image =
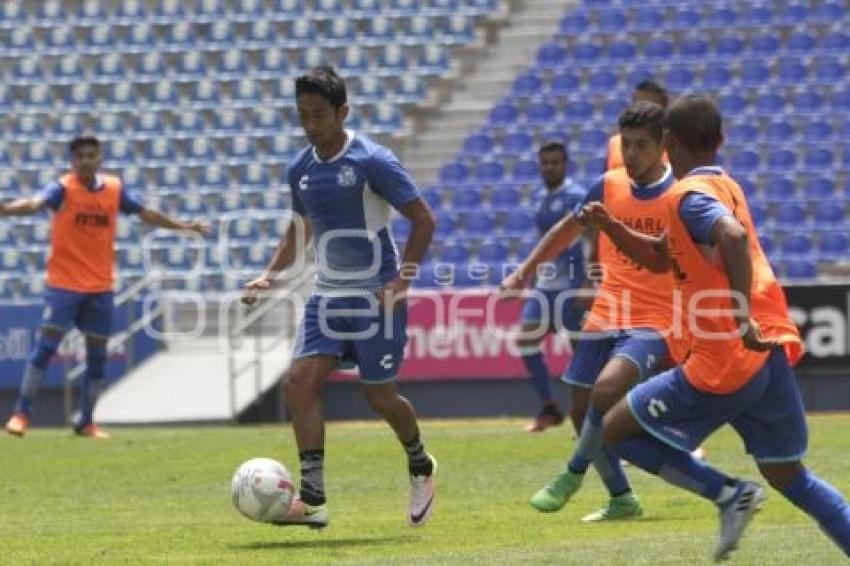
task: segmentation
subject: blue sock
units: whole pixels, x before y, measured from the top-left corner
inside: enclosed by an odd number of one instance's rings
[[[718,503],[733,495],[736,481],[701,461],[694,458],[687,452],[673,448],[647,435],[628,439],[615,446],[615,451],[630,462],[676,486]]]
[[[522,357],[523,362],[530,375],[532,385],[541,402],[548,403],[552,401],[552,396],[549,371],[542,353],[537,347],[533,350],[522,350]]]
[[[592,461],[593,465],[606,487],[611,497],[617,497],[625,494],[631,491],[630,485],[620,462],[620,457],[603,446]]]
[[[578,441],[573,455],[568,465],[568,469],[572,472],[578,474],[584,474],[596,455],[601,451],[603,442],[603,420],[604,414],[591,405],[588,409],[580,432]]]
[[[105,346],[101,345],[97,346],[87,346],[86,370],[80,384],[80,420],[77,426],[85,426],[92,423],[94,406],[102,384],[107,351]]]
[[[785,497],[816,520],[821,528],[839,547],[846,555],[850,556],[850,507],[840,492],[804,468],[782,492]]]
[[[37,343],[31,354],[25,368],[18,400],[15,407],[15,411],[31,415],[32,411],[32,405],[45,375],[47,366],[50,360],[56,352],[62,338],[41,333]]]

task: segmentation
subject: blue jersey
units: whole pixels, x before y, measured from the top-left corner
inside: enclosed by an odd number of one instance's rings
[[[542,236],[581,203],[585,197],[586,191],[567,178],[560,188],[545,194],[535,215],[535,223]],[[536,287],[541,290],[561,290],[579,288],[584,284],[585,275],[583,247],[581,241],[563,252],[551,262],[554,267],[553,273],[538,277]]]
[[[293,210],[311,222],[316,249],[317,291],[352,289],[377,289],[394,277],[398,271],[398,253],[389,230],[391,207],[399,209],[419,197],[419,193],[409,174],[390,150],[359,134],[347,130],[348,141],[338,155],[326,161],[320,159],[311,145],[301,151],[288,169],[288,181],[291,189]]]

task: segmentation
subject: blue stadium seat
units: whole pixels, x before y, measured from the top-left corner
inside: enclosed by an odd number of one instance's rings
[[[678,55],[680,58],[703,59],[707,56],[709,49],[709,45],[702,35],[690,35],[682,38],[678,44]]]
[[[581,87],[581,79],[573,70],[562,70],[552,75],[549,85],[550,92],[555,95],[564,96],[572,96]]]
[[[622,113],[624,106],[623,97],[619,96],[615,96],[614,98],[610,98],[604,101],[601,111],[602,118],[608,123],[616,123],[620,114]]]
[[[839,58],[832,56],[820,56],[813,59],[812,66],[812,73],[819,83],[832,84],[836,84],[842,82],[846,78],[847,66]]]
[[[10,84],[21,85],[36,85],[44,82],[44,73],[40,59],[34,56],[25,56],[17,59],[14,66],[13,75],[13,79]]]
[[[196,45],[200,45],[212,50],[219,49],[224,49],[229,47],[236,43],[236,35],[233,28],[228,20],[220,20],[212,23],[208,28],[203,40],[196,42]]]
[[[153,27],[148,23],[140,23],[130,27],[126,40],[121,48],[122,51],[129,53],[148,53],[155,49],[156,39]]]
[[[211,80],[205,79],[192,84],[191,89],[191,106],[197,109],[202,109],[218,107],[221,103],[220,90],[219,84]],[[176,96],[176,92],[173,94]]]
[[[766,159],[766,164],[769,169],[779,171],[786,171],[795,168],[797,163],[797,157],[795,153],[788,149],[776,149],[768,152]]]
[[[269,187],[272,186],[267,168],[259,164],[253,163],[247,165],[242,171],[241,177],[239,181],[241,186],[251,188],[260,189],[268,192]],[[225,177],[225,182],[228,180]]]
[[[790,178],[780,175],[773,175],[764,179],[764,193],[767,198],[772,201],[781,204],[789,202],[795,195],[796,189],[794,181]]]
[[[194,81],[203,79],[209,76],[204,55],[201,51],[186,51],[180,53],[176,71],[176,79],[182,81]]]
[[[134,131],[135,137],[143,139],[148,138],[160,137],[164,134],[165,128],[161,116],[157,113],[149,112],[151,113],[143,113],[136,116]]]
[[[647,31],[652,32],[665,28],[665,12],[657,7],[647,6],[635,11],[631,23],[630,27],[638,31]]]
[[[435,231],[436,235],[441,237],[452,236],[455,234],[457,223],[453,214],[445,212],[437,213],[436,230]]]
[[[505,233],[510,234],[522,235],[534,231],[534,220],[533,215],[530,211],[522,209],[516,209],[507,211],[502,228]]]
[[[587,85],[592,92],[602,92],[606,93],[612,91],[617,87],[619,80],[618,75],[612,71],[607,69],[599,69],[594,71],[589,75]]]
[[[674,66],[667,71],[664,82],[667,88],[677,91],[685,90],[691,87],[694,81],[694,74],[689,66]]]
[[[758,55],[773,56],[778,52],[781,46],[781,40],[778,34],[769,32],[756,35],[751,38],[749,45],[749,50]]]
[[[243,38],[239,42],[241,48],[256,49],[267,49],[273,47],[275,43],[277,30],[274,23],[264,18],[256,17],[248,22],[246,31]],[[248,16],[240,13],[238,17]]]
[[[144,143],[143,160],[147,165],[169,165],[175,160],[175,151],[169,140],[164,138],[157,138],[159,139],[150,140]]]
[[[771,143],[785,143],[792,139],[794,135],[794,129],[791,124],[783,120],[776,120],[766,124],[763,134],[764,136],[764,140]]]
[[[823,199],[827,200],[836,198],[836,189],[834,181],[828,177],[813,177],[806,180],[803,190],[803,195],[808,199]]]
[[[809,17],[809,7],[803,3],[791,3],[786,6],[784,11],[779,15],[778,22],[785,25],[796,25],[801,22],[805,22]]]
[[[542,125],[551,123],[554,119],[556,114],[556,109],[553,105],[543,100],[536,100],[538,101],[533,101],[526,107],[524,112],[525,120],[530,124]]]
[[[838,227],[842,227],[845,221],[844,206],[837,206],[835,202],[821,201],[815,204],[813,218],[816,226],[826,229]]]
[[[94,105],[95,99],[93,92],[89,85],[81,82],[70,87],[64,100],[65,103],[68,108],[80,111],[90,111]]]
[[[821,259],[832,260],[846,258],[850,253],[850,242],[848,242],[848,238],[844,233],[836,231],[826,231],[819,234],[818,249],[818,255]]]
[[[816,43],[815,37],[806,31],[804,30],[795,30],[790,33],[785,43],[786,49],[793,52],[799,52],[807,55],[815,47]]]
[[[259,133],[274,134],[282,131],[286,127],[279,111],[273,108],[261,107],[257,107],[253,113],[252,128],[255,133]]]
[[[361,16],[370,16],[379,13],[381,9],[381,0],[352,0],[352,9],[357,12]]]
[[[702,20],[702,16],[701,12],[691,6],[685,5],[679,6],[668,6],[668,21],[667,25],[670,29],[679,30],[686,30],[688,31],[699,28]]]
[[[607,58],[613,61],[620,61],[620,62],[633,60],[637,54],[637,47],[632,41],[624,40],[617,40],[609,44],[607,51]]]
[[[32,28],[25,26],[13,28],[8,34],[6,42],[0,49],[0,53],[9,56],[20,56],[32,53],[35,49],[35,43]]]
[[[198,136],[205,128],[203,117],[199,113],[188,111],[177,113],[174,125],[175,130],[172,134],[172,136],[181,138],[192,139]]]
[[[559,29],[560,33],[567,37],[571,37],[581,33],[584,33],[588,30],[591,23],[586,13],[579,11],[568,10],[559,22]]]
[[[762,60],[756,59],[746,59],[741,61],[739,80],[743,86],[762,86],[769,81],[771,73],[769,68]]]
[[[403,118],[398,108],[391,104],[385,103],[376,105],[368,127],[370,133],[375,134],[388,134],[399,130],[403,125]]]
[[[395,90],[393,94],[393,99],[400,103],[416,103],[422,101],[427,95],[425,84],[416,74],[403,74],[399,79]]]
[[[327,32],[326,37],[323,41],[328,47],[339,46],[346,46],[354,42],[356,32],[353,20],[345,17],[337,17],[327,23]]]
[[[85,73],[79,58],[74,55],[67,55],[59,59],[53,71],[51,82],[54,84],[66,84],[71,85],[83,82],[85,81]]]
[[[478,157],[489,154],[493,149],[493,140],[491,136],[481,133],[470,135],[465,141],[463,147],[463,151],[467,156]]]
[[[521,74],[515,78],[512,87],[512,91],[515,96],[526,96],[524,97],[536,96],[540,94],[543,88],[543,81],[539,73],[532,70]]]
[[[533,181],[538,179],[540,174],[539,164],[536,160],[528,159],[521,160],[514,164],[511,174],[513,179],[518,182],[527,181]]]
[[[502,152],[514,155],[524,153],[531,150],[534,143],[534,138],[525,130],[516,130],[506,134],[502,140]]]
[[[324,15],[334,15],[342,13],[347,9],[347,6],[343,4],[342,0],[315,0],[313,8],[315,12]]]
[[[394,76],[407,70],[409,66],[409,62],[407,57],[401,46],[394,44],[390,44],[385,47],[378,59],[377,64],[377,70],[385,74]]]
[[[820,143],[831,138],[833,134],[833,130],[831,125],[829,122],[815,119],[815,120],[806,123],[803,127],[801,136],[804,141],[810,143]]]
[[[673,58],[673,45],[671,41],[664,37],[658,37],[648,40],[644,47],[644,56],[651,60],[668,60]]]
[[[175,165],[170,165],[163,168],[160,172],[158,179],[158,189],[173,190],[184,190],[188,187],[188,182],[182,167]]]
[[[201,22],[218,22],[223,20],[227,15],[227,8],[223,0],[197,0],[195,8],[192,15],[193,20]]]
[[[263,50],[259,58],[257,77],[266,79],[273,78],[278,78],[289,73],[289,62],[287,57],[283,52],[276,48]]]
[[[100,113],[95,116],[93,122],[93,130],[105,138],[110,138],[121,139],[126,132],[124,122],[118,114],[108,113]]]
[[[790,280],[803,280],[812,279],[817,276],[817,269],[814,263],[804,259],[799,258],[787,263],[785,271],[785,277]]]
[[[441,43],[448,45],[459,45],[467,43],[473,40],[475,31],[472,19],[465,14],[461,13],[451,14],[445,22],[445,26],[441,28],[439,36]]]
[[[507,247],[500,242],[496,241],[491,242],[485,242],[480,245],[477,251],[476,255],[479,261],[491,263],[498,263],[503,262],[507,259],[509,255]]]
[[[450,63],[448,54],[443,46],[435,44],[427,44],[420,48],[416,66],[417,73],[421,75],[432,76],[439,76],[445,73],[449,68]]]
[[[249,78],[243,78],[233,85],[230,100],[230,105],[235,108],[255,108],[260,104],[262,96],[258,83]]]
[[[726,34],[717,38],[714,46],[714,50],[717,55],[726,58],[735,58],[739,57],[745,48],[744,42],[738,34]]]
[[[425,15],[414,15],[403,20],[401,42],[410,45],[421,45],[433,40],[435,33],[432,19]]]
[[[776,244],[772,237],[766,234],[761,234],[758,239],[762,249],[765,255],[770,256],[775,252],[776,248]]]
[[[835,160],[835,157],[832,151],[826,148],[820,147],[821,148],[816,147],[806,150],[804,157],[803,163],[806,168],[810,170],[820,171],[831,169]]]
[[[498,103],[490,110],[489,117],[489,122],[491,125],[502,126],[513,125],[517,120],[519,115],[519,111],[516,106],[510,103]]]
[[[26,24],[27,18],[27,13],[22,4],[15,2],[7,2],[0,4],[0,27],[8,29],[15,29]]]
[[[776,70],[776,75],[779,83],[785,85],[793,86],[806,81],[808,72],[807,67],[798,59],[784,57],[778,62]]]
[[[385,16],[379,15],[370,18],[366,21],[364,42],[368,45],[385,45],[394,41],[396,36],[396,29],[393,20]]]
[[[194,27],[188,21],[176,20],[174,22],[164,26],[164,39],[159,48],[166,52],[181,52],[188,49],[193,48],[201,42],[195,37]]]
[[[458,263],[465,262],[469,259],[470,255],[469,251],[463,243],[459,242],[455,242],[444,245],[440,251],[439,258],[442,261],[453,263]]]
[[[317,37],[317,33],[313,21],[309,19],[299,18],[291,22],[289,33],[287,35],[287,40],[283,42],[284,46],[292,48],[298,48],[313,45]]]
[[[96,84],[113,84],[121,81],[127,74],[122,58],[118,54],[111,53],[98,58],[91,81]]]
[[[460,162],[451,162],[442,166],[439,173],[440,181],[447,184],[455,184],[465,182],[469,176],[469,170],[467,166]]]
[[[844,52],[850,47],[850,34],[843,31],[833,31],[827,33],[822,36],[818,44],[819,49],[826,51]]]
[[[595,111],[592,103],[586,99],[582,98],[577,98],[570,101],[565,110],[564,115],[567,122],[579,124],[583,123],[592,118]]]
[[[197,184],[201,190],[210,191],[224,191],[228,186],[229,179],[226,172],[223,167],[218,164],[208,162],[203,165],[198,173]],[[196,148],[200,151],[192,151],[192,155],[204,153],[203,148]],[[193,142],[207,142],[206,138],[197,138]],[[247,184],[243,183],[243,187]]]
[[[245,77],[249,68],[242,50],[236,49],[228,49],[222,53],[221,58],[217,66],[215,73],[219,79],[225,79],[236,80]]]
[[[253,138],[243,135],[239,135],[225,140],[225,151],[226,161],[230,164],[246,164],[255,160],[256,150]]]
[[[610,8],[612,9],[597,12],[596,26],[599,30],[604,32],[619,31],[627,28],[628,22],[624,12],[616,8]]]
[[[775,19],[774,14],[772,9],[766,5],[762,4],[753,4],[755,5],[750,5],[744,10],[742,12],[741,24],[743,25],[756,27],[767,26],[774,22]]]
[[[706,66],[703,71],[702,78],[702,83],[705,88],[710,89],[720,89],[728,86],[732,79],[732,74],[726,63],[714,63]]]
[[[114,17],[117,23],[124,25],[134,24],[146,20],[148,16],[147,8],[149,4],[143,0],[125,0],[116,4],[113,18]]]
[[[706,15],[706,23],[708,27],[727,29],[733,26],[736,22],[737,18],[737,14],[731,7],[725,6],[717,6],[719,7],[709,8]]]
[[[47,112],[51,110],[54,105],[53,97],[49,87],[43,84],[38,84],[27,89],[23,103],[23,111],[36,112]]]
[[[769,91],[761,94],[755,98],[754,110],[758,113],[769,117],[773,117],[782,111],[785,106],[785,101],[782,96],[773,91]]]
[[[741,114],[747,109],[747,102],[740,94],[734,93],[729,93],[720,96],[717,102],[722,114],[728,116]]]
[[[479,237],[484,236],[491,235],[494,231],[497,223],[495,217],[491,212],[485,211],[482,211],[467,215],[464,227],[464,231],[467,235]]]
[[[202,166],[214,162],[216,157],[215,152],[208,138],[204,137],[198,137],[191,140],[188,145],[187,160],[190,164]]]
[[[537,64],[543,68],[554,68],[562,65],[566,62],[567,54],[567,50],[561,43],[555,42],[549,42],[542,45],[537,52]]]
[[[810,15],[810,20],[817,23],[822,23],[829,24],[842,21],[847,17],[847,11],[846,4],[840,0],[833,0],[824,2],[815,6]]]
[[[497,185],[490,194],[490,206],[496,209],[512,209],[520,205],[520,191],[512,185]]]
[[[758,168],[760,159],[758,152],[751,150],[743,150],[732,155],[729,161],[730,169],[736,173],[748,173]]]
[[[599,61],[603,53],[601,45],[598,43],[590,41],[586,41],[584,42],[580,42],[573,45],[570,53],[573,59],[578,62],[584,64],[593,64]]]
[[[775,221],[784,229],[799,229],[800,226],[806,224],[807,220],[807,215],[805,210],[801,205],[793,203],[783,203],[777,210],[775,214]]]
[[[437,187],[429,187],[421,190],[421,195],[428,205],[433,209],[438,210],[442,207],[443,193],[441,188]]]
[[[737,122],[730,124],[725,133],[727,142],[737,144],[755,141],[758,135],[758,129],[754,124],[747,122]]]
[[[833,92],[830,97],[830,108],[838,113],[845,113],[850,111],[850,87],[843,87],[845,88]]]
[[[143,55],[139,60],[134,79],[135,82],[140,84],[151,83],[158,83],[166,74],[166,69],[163,57],[157,52],[150,52]]]
[[[165,110],[177,107],[179,100],[177,90],[172,82],[166,80],[156,83],[153,87],[152,93],[149,100],[152,108]]]
[[[42,141],[44,138],[44,129],[41,120],[33,115],[25,114],[13,117],[10,121],[12,126],[11,130],[15,139],[21,141]]]
[[[502,180],[505,175],[504,167],[500,162],[494,161],[485,161],[478,164],[475,171],[475,177],[480,182],[493,182]]]
[[[46,32],[44,39],[44,52],[53,55],[62,55],[75,52],[77,48],[75,35],[72,28],[62,25],[57,25],[54,23]]]
[[[186,12],[184,6],[185,2],[178,0],[158,0],[154,13],[155,17],[159,22],[166,23],[185,20]]]
[[[82,122],[79,116],[80,115],[63,113],[54,123],[53,132],[52,132],[55,137],[62,139],[70,139],[79,135],[82,131]]]
[[[811,252],[812,246],[812,242],[810,238],[807,234],[800,233],[794,234],[783,235],[780,248],[781,252],[784,256],[798,256],[807,255]]]

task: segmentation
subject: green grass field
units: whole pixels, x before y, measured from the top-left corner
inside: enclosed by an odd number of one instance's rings
[[[630,474],[647,512],[641,521],[604,525],[584,525],[578,520],[606,499],[600,483],[592,474],[581,493],[560,513],[542,516],[529,507],[525,500],[559,468],[573,441],[564,428],[538,435],[523,434],[520,421],[426,421],[423,427],[428,448],[440,459],[439,500],[430,524],[414,531],[405,522],[407,482],[403,453],[385,425],[374,423],[333,424],[328,429],[327,483],[332,523],[322,532],[268,526],[243,519],[230,505],[229,480],[238,463],[255,456],[272,456],[297,469],[297,458],[291,431],[283,426],[215,428],[114,429],[114,439],[104,443],[74,438],[65,430],[34,430],[24,439],[0,437],[0,564],[121,564],[144,563],[243,564],[661,564],[708,563],[717,525],[714,507],[632,468]],[[732,560],[741,564],[839,564],[844,558],[807,517],[772,491],[763,511],[757,516]],[[811,419],[810,466],[849,495],[850,416],[819,416]],[[725,429],[708,442],[709,458],[730,472],[755,477],[755,469],[732,432]]]

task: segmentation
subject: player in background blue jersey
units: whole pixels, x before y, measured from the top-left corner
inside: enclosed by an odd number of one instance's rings
[[[553,398],[549,370],[540,346],[548,332],[573,331],[579,330],[584,310],[583,304],[573,298],[569,291],[581,288],[585,281],[584,255],[581,241],[558,255],[550,264],[550,269],[541,276],[537,277],[532,295],[526,298],[523,306],[521,332],[517,337],[517,346],[524,364],[530,375],[531,383],[541,403],[541,409],[533,422],[526,427],[527,432],[539,432],[562,423],[564,416]],[[550,142],[541,146],[538,153],[540,170],[544,188],[535,218],[536,226],[541,236],[584,200],[585,191],[566,176],[568,160],[567,148],[561,142]]]
[[[411,488],[408,521],[413,526],[423,525],[433,510],[436,464],[423,446],[413,406],[397,392],[395,380],[407,340],[405,294],[431,241],[435,225],[434,217],[409,175],[390,150],[343,126],[349,111],[345,84],[332,67],[320,66],[295,79],[296,104],[301,125],[310,144],[291,163],[288,174],[296,222],[290,226],[263,274],[248,284],[244,302],[252,305],[258,293],[270,288],[275,278],[303,255],[311,235],[316,244],[316,288],[305,307],[304,316],[297,332],[293,364],[284,376],[285,392],[300,458],[301,480],[300,495],[277,523],[321,528],[329,524],[324,485],[324,425],[321,392],[328,375],[343,361],[357,364],[367,403],[390,424],[407,453]],[[388,228],[393,207],[413,224],[401,265]]]

